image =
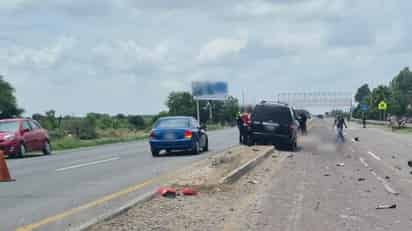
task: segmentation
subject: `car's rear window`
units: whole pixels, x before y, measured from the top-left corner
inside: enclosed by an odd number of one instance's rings
[[[0,132],[14,132],[18,130],[18,122],[14,121],[2,121],[4,122],[0,122]]]
[[[166,128],[189,128],[190,126],[190,121],[189,119],[181,118],[175,118],[177,119],[171,118],[173,119],[164,119],[160,120],[156,123],[155,128],[161,128],[159,129]]]
[[[257,106],[256,106],[255,110],[252,116],[252,119],[256,121],[270,121],[281,124],[287,124],[291,122],[292,118],[290,110],[288,107],[274,106],[267,106],[259,105]]]

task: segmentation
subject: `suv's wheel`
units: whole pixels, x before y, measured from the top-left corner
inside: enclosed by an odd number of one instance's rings
[[[22,144],[24,143],[20,144],[19,149],[17,155],[18,158],[23,158],[26,153],[26,148],[24,144]]]
[[[43,146],[43,150],[42,150],[44,155],[50,155],[52,151],[51,145],[49,141],[47,140],[45,140]]]

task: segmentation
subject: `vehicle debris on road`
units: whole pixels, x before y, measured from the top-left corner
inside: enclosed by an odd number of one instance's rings
[[[251,180],[247,182],[250,184],[258,184],[259,182],[255,180]]]
[[[408,161],[408,166],[411,167],[412,167],[412,160]]]
[[[177,190],[172,188],[165,187],[161,187],[157,190],[157,194],[161,196],[166,197],[173,198],[177,196]]]
[[[397,207],[397,205],[395,204],[391,205],[381,205],[377,206],[376,210],[377,209],[379,210],[382,209],[396,209]]]
[[[186,188],[181,189],[180,192],[185,196],[194,196],[198,194],[197,191],[191,188],[186,187]]]
[[[346,165],[343,163],[337,163],[336,166],[340,167],[344,167]]]
[[[358,180],[359,182],[367,180],[364,178],[358,178]]]

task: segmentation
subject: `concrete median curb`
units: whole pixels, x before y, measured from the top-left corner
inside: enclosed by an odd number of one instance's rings
[[[235,182],[236,181],[249,171],[251,170],[266,158],[275,151],[273,147],[267,147],[255,158],[242,165],[231,172],[226,176],[222,178],[219,182],[221,184],[230,184]]]
[[[69,231],[86,231],[95,225],[99,224],[99,223],[107,221],[116,217],[126,212],[137,205],[145,202],[150,201],[156,197],[157,193],[154,189],[153,191],[147,193],[139,197],[138,197],[121,207],[107,212],[77,227],[69,229]],[[239,167],[234,170],[224,177],[218,182],[221,184],[228,184],[233,183],[249,171],[251,170],[267,157],[274,152],[274,147],[267,147],[261,151],[256,157]]]

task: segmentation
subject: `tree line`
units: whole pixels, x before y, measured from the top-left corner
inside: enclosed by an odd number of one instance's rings
[[[388,106],[387,113],[391,115],[402,116],[412,116],[412,73],[407,66],[402,70],[390,81],[389,85],[380,85],[375,88],[371,90],[368,84],[363,84],[357,91],[355,97],[355,101],[359,104],[355,107],[353,115],[357,118],[361,118],[363,114],[369,119],[380,120],[380,112],[378,108],[378,104],[382,101],[386,102]],[[368,105],[368,110],[364,113],[361,108],[361,104]]]
[[[82,139],[92,139],[99,138],[99,131],[123,130],[136,131],[150,129],[153,124],[159,117],[170,116],[191,116],[196,117],[196,101],[190,92],[171,92],[168,97],[166,103],[168,110],[162,111],[156,115],[128,115],[122,114],[112,115],[100,113],[89,113],[84,116],[73,116],[69,115],[61,116],[54,110],[50,110],[43,113],[36,113],[32,115],[32,118],[39,122],[43,127],[47,129],[53,138],[61,138],[65,136],[73,136]],[[200,101],[200,107],[201,123],[220,124],[224,125],[229,124],[234,124],[235,118],[239,110],[239,101],[235,98],[231,96],[224,101]],[[20,117],[25,110],[18,107],[14,88],[0,75],[0,119],[9,118]]]

